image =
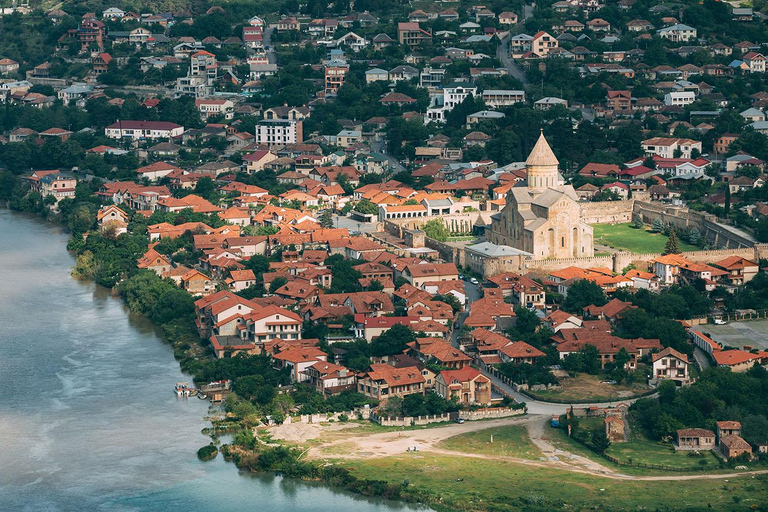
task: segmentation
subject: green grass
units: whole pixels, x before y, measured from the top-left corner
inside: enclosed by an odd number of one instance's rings
[[[644,229],[635,229],[632,224],[593,224],[594,234],[594,243],[613,247],[613,248],[627,251],[635,253],[662,253],[666,243],[669,238],[662,233],[652,233]],[[682,251],[694,251],[699,250],[701,248],[687,244],[679,239],[679,246]]]
[[[539,458],[543,455],[538,448],[531,441],[524,427],[518,426],[510,426],[508,427],[498,427],[480,431],[457,435],[442,442],[441,447],[450,450],[461,452],[488,455],[530,459],[534,460]]]
[[[557,390],[541,390],[527,393],[537,398],[561,401],[612,401],[630,398],[647,392],[649,388],[642,388],[629,385],[623,385],[605,384],[601,382],[609,378],[605,375],[590,375],[582,372],[573,377],[559,379],[563,389]]]
[[[768,475],[721,480],[655,481],[615,480],[555,469],[523,465],[501,460],[488,460],[456,456],[414,454],[409,456],[385,457],[343,462],[358,478],[385,479],[392,483],[407,483],[413,490],[426,492],[431,498],[431,507],[440,510],[492,510],[496,511],[543,510],[658,510],[660,506],[665,510],[703,510],[710,506],[710,510],[735,511],[749,510],[751,505],[765,505],[768,501]]]
[[[624,463],[638,463],[660,465],[692,471],[698,471],[702,460],[708,461],[707,468],[717,469],[719,461],[715,455],[710,452],[704,452],[698,457],[692,457],[687,454],[690,452],[676,452],[671,445],[662,445],[647,439],[633,436],[627,443],[612,443],[606,453]]]

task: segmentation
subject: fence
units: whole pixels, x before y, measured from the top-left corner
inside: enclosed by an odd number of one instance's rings
[[[527,412],[527,408],[521,403],[522,407],[516,409],[512,408],[499,407],[495,408],[483,408],[472,411],[461,411],[458,413],[458,417],[465,420],[471,421],[496,418],[502,418],[523,415]]]
[[[447,422],[454,421],[458,418],[458,413],[448,413],[440,415],[434,415],[410,417],[381,417],[374,413],[370,417],[371,421],[383,426],[402,427],[421,425],[427,425],[433,423]]]
[[[672,467],[663,465],[620,461],[620,460],[615,457],[595,450],[594,448],[585,441],[574,436],[570,436],[571,439],[601,457],[619,466],[639,468],[653,469],[663,471],[677,472],[684,473],[700,471],[705,471],[713,468],[706,466],[693,466],[684,468]]]

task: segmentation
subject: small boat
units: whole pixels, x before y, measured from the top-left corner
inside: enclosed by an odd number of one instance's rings
[[[207,395],[206,395],[202,393],[198,393],[197,396],[198,398],[202,400],[207,399]]]
[[[185,396],[185,397],[190,395],[191,388],[187,382],[181,382],[176,384],[175,388],[175,392],[177,396]]]

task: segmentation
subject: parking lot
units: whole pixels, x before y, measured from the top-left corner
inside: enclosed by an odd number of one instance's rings
[[[745,345],[757,348],[768,349],[768,320],[754,320],[745,322],[732,322],[725,325],[714,325],[710,324],[700,326],[700,330],[709,333],[714,340],[724,345],[741,348]]]

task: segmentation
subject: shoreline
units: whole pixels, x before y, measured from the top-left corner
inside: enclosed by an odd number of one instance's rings
[[[351,484],[357,482],[368,483],[372,481],[361,481],[348,473],[339,475],[331,474],[336,472],[326,473],[327,478],[307,478],[296,475],[292,475],[276,469],[261,470],[246,464],[238,464],[236,458],[228,455],[228,448],[236,445],[228,444],[217,444],[215,455],[205,458],[199,458],[195,452],[190,452],[190,457],[206,462],[211,461],[220,456],[228,463],[233,463],[239,471],[243,471],[253,474],[279,476],[307,483],[321,484],[338,491],[346,492],[359,497],[379,499],[386,501],[391,501],[405,505],[429,506],[423,502],[403,496],[385,495],[378,493],[362,492]],[[88,277],[80,276],[75,274],[75,265],[71,266],[68,276],[73,279],[84,282],[88,282],[101,289],[111,297],[119,300],[124,311],[129,316],[140,317],[147,327],[151,327],[154,336],[158,338],[173,351],[173,356],[182,372],[191,377],[195,377],[181,362],[188,358],[179,353],[181,343],[172,341],[164,330],[162,325],[156,323],[145,314],[132,310],[126,300],[117,287],[108,287],[101,284]],[[77,260],[78,251],[69,247],[69,243],[73,240],[73,236],[62,222],[47,215],[43,217],[39,212],[22,211],[11,208],[9,202],[5,202],[1,207],[16,215],[22,215],[32,220],[43,222],[62,230],[62,234],[66,234],[68,242],[65,250]],[[326,462],[314,459],[310,462],[306,461],[301,463],[306,465],[319,466]],[[203,416],[202,420],[210,425],[204,430],[210,430],[216,423],[210,419]],[[217,436],[211,432],[204,434],[211,438],[212,444]],[[391,485],[384,481],[378,480],[378,484]],[[204,445],[198,449],[202,449],[209,445]]]

